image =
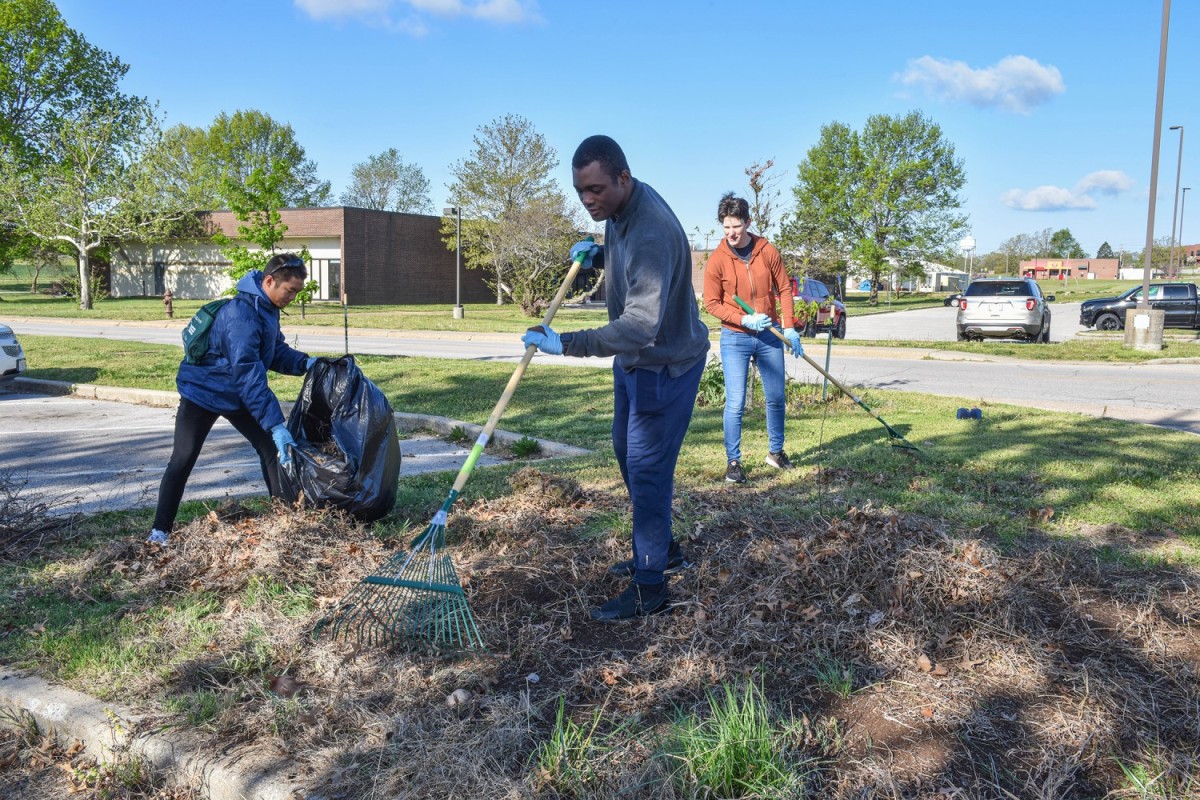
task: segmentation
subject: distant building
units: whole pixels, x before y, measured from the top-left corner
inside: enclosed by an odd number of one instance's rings
[[[435,216],[343,207],[284,209],[279,212],[288,230],[277,250],[298,252],[306,245],[310,255],[310,278],[319,284],[314,299],[346,302],[355,305],[409,304],[453,304],[456,299],[456,280],[461,280],[460,296],[463,303],[493,302],[496,296],[483,281],[484,272],[463,267],[457,276],[455,251],[446,247],[441,235],[442,218]],[[127,245],[113,248],[107,287],[112,297],[160,296],[169,288],[176,300],[216,298],[233,285],[225,272],[231,264],[209,238],[148,245]],[[206,229],[236,238],[239,222],[231,211],[217,211],[204,214]]]
[[[1119,278],[1119,258],[1093,259],[1038,258],[1020,261],[1020,271],[1023,276],[1040,280],[1053,279],[1099,279],[1110,280]]]

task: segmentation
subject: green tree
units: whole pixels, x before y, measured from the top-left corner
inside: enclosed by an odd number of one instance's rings
[[[1106,258],[1114,258],[1115,256],[1113,249],[1107,241],[1104,241],[1098,249],[1096,256],[1097,259]]]
[[[566,253],[580,228],[551,175],[558,163],[556,154],[528,120],[516,115],[507,115],[477,129],[472,157],[451,166],[454,182],[449,186],[450,202],[462,209],[463,262],[468,268],[488,270],[488,283],[495,290],[498,304],[503,304],[505,295],[520,303],[526,314],[543,305],[550,297],[529,297],[521,286],[540,293],[543,281],[529,279],[531,274],[546,276],[566,274]],[[446,218],[441,229],[448,248],[455,248],[455,219]]]
[[[163,166],[162,185],[199,207],[211,209],[229,205],[231,199],[224,194],[227,187],[246,183],[256,170],[263,174],[282,174],[284,183],[279,187],[285,207],[307,207],[328,205],[331,198],[330,182],[319,179],[316,163],[307,157],[290,124],[279,123],[263,112],[255,110],[240,110],[231,115],[221,112],[207,129],[178,125],[168,130],[164,135],[158,160]]]
[[[0,145],[0,211],[16,224],[19,232],[50,244],[65,243],[77,258],[80,309],[93,308],[91,258],[96,251],[115,242],[152,241],[168,233],[191,210],[181,206],[170,207],[161,202],[153,178],[152,160],[160,130],[154,109],[143,101],[128,103],[123,99],[82,110],[75,117],[58,120],[36,163],[25,162],[18,147]]]
[[[254,270],[262,271],[271,257],[277,253],[288,227],[281,219],[280,209],[285,207],[287,187],[291,176],[284,161],[276,161],[273,170],[255,168],[243,182],[227,178],[222,188],[222,195],[228,199],[230,209],[241,224],[237,227],[237,237],[230,237],[219,231],[212,237],[232,264],[226,271],[234,286],[247,273]],[[311,279],[297,296],[303,305],[311,301],[314,292],[319,285]],[[307,264],[311,259],[305,246],[299,254]],[[257,249],[251,249],[247,244],[254,245]]]
[[[1054,232],[1050,238],[1048,256],[1054,258],[1086,258],[1086,253],[1068,229],[1064,228]]]
[[[89,44],[83,36],[66,25],[55,5],[47,0],[0,0],[0,145],[9,147],[11,158],[20,164],[37,159],[54,141],[63,120],[77,119],[85,110],[104,104],[116,104],[130,110],[138,101],[118,93],[118,84],[129,68],[116,57]]]
[[[418,165],[405,163],[396,148],[390,148],[377,155],[369,156],[366,162],[357,163],[352,167],[350,184],[340,197],[341,204],[376,210],[385,210],[410,213],[430,213],[434,210],[429,195],[430,183]]]
[[[964,166],[938,126],[916,111],[903,116],[874,115],[868,119],[861,134],[838,121],[822,127],[820,138],[800,164],[798,182],[793,191],[797,208],[784,222],[780,238],[783,249],[824,254],[824,258],[835,263],[851,258],[872,277],[871,303],[878,302],[876,286],[884,272],[894,263],[900,270],[949,246],[966,231],[966,217],[958,212],[962,204],[958,194],[965,182]]]

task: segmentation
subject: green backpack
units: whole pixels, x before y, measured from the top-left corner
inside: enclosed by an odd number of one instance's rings
[[[199,364],[209,350],[209,336],[211,327],[219,310],[234,298],[221,298],[205,304],[196,313],[184,329],[182,334],[185,362],[189,364]]]

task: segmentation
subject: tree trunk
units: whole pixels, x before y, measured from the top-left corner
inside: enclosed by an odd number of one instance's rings
[[[79,278],[80,282],[79,287],[80,296],[79,297],[81,310],[92,310],[93,304],[91,293],[90,278],[90,261],[88,252],[86,248],[80,248],[79,265]]]

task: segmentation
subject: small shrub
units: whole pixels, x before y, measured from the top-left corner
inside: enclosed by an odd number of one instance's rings
[[[447,439],[451,442],[460,444],[468,441],[469,435],[463,426],[459,425],[454,427],[453,427],[447,435]]]
[[[695,404],[700,407],[714,407],[723,406],[725,402],[725,385],[723,368],[719,361],[714,360],[705,365],[700,381]]]
[[[527,436],[523,436],[522,438],[514,442],[511,449],[515,456],[519,458],[528,458],[537,456],[542,453],[542,446],[537,440]]]

